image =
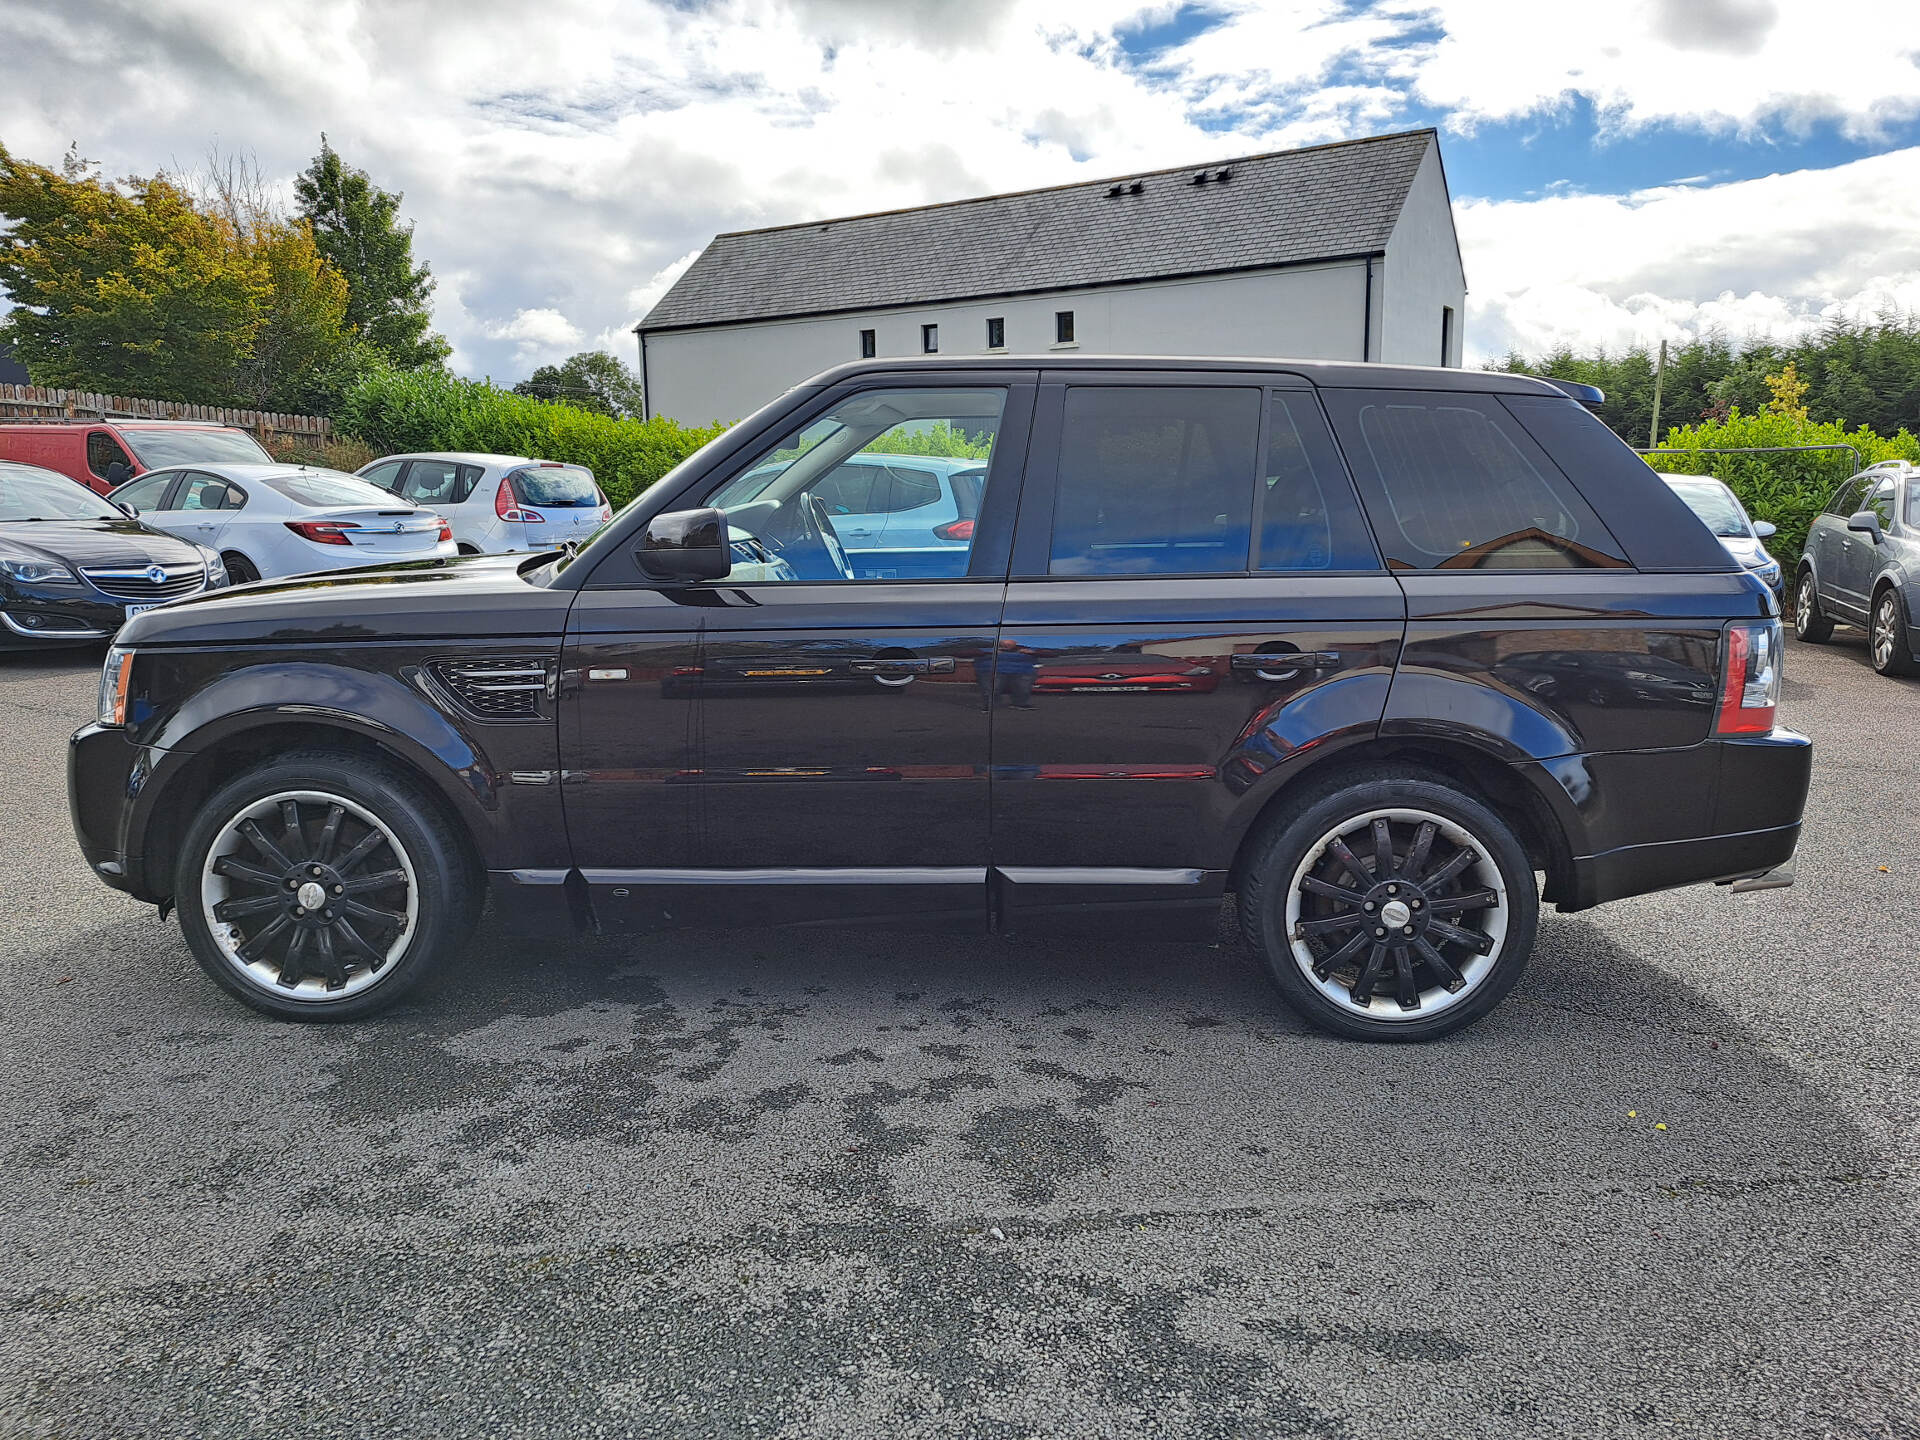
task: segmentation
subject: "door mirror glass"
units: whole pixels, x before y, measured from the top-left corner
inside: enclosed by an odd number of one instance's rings
[[[658,580],[685,582],[724,579],[731,568],[725,516],[716,508],[703,508],[663,513],[650,520],[636,552],[636,560],[644,573]]]
[[[1866,533],[1877,542],[1881,534],[1881,523],[1878,515],[1870,510],[1861,510],[1852,514],[1847,521],[1847,528],[1851,531]]]
[[[1752,521],[1753,534],[1759,539],[1763,540],[1773,537],[1777,532],[1777,528],[1773,523],[1762,520]]]

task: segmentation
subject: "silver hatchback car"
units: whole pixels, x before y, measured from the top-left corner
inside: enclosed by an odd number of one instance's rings
[[[356,472],[362,479],[443,515],[450,523],[459,553],[509,553],[558,549],[571,541],[582,540],[612,516],[611,507],[590,471],[582,466],[516,456],[463,452],[425,452],[382,457]]]

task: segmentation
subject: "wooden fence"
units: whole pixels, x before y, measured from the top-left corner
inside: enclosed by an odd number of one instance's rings
[[[102,419],[161,419],[195,421],[238,427],[250,431],[265,444],[271,440],[299,440],[323,445],[333,436],[329,419],[322,417],[193,404],[15,384],[0,384],[0,421],[80,421]]]

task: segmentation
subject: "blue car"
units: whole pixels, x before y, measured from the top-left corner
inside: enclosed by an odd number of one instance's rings
[[[1662,474],[1662,478],[1712,531],[1732,557],[1763,580],[1773,592],[1777,602],[1784,602],[1782,566],[1764,547],[1763,541],[1776,533],[1776,527],[1769,522],[1752,520],[1735,494],[1724,483],[1712,477]]]

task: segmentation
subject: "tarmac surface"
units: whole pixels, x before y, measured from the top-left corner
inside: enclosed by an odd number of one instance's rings
[[[1818,742],[1796,888],[1747,896],[1699,887],[1546,918],[1520,988],[1480,1027],[1421,1048],[1347,1044],[1304,1028],[1224,926],[1215,946],[807,932],[696,933],[547,945],[506,940],[484,925],[467,957],[377,1022],[333,1028],[270,1023],[224,996],[193,965],[176,927],[91,879],[65,818],[64,737],[91,712],[99,655],[0,659],[0,1057],[6,1124],[0,1180],[0,1433],[9,1436],[1441,1436],[1920,1437],[1920,826],[1920,683],[1874,676],[1857,632],[1789,649],[1783,715]]]

